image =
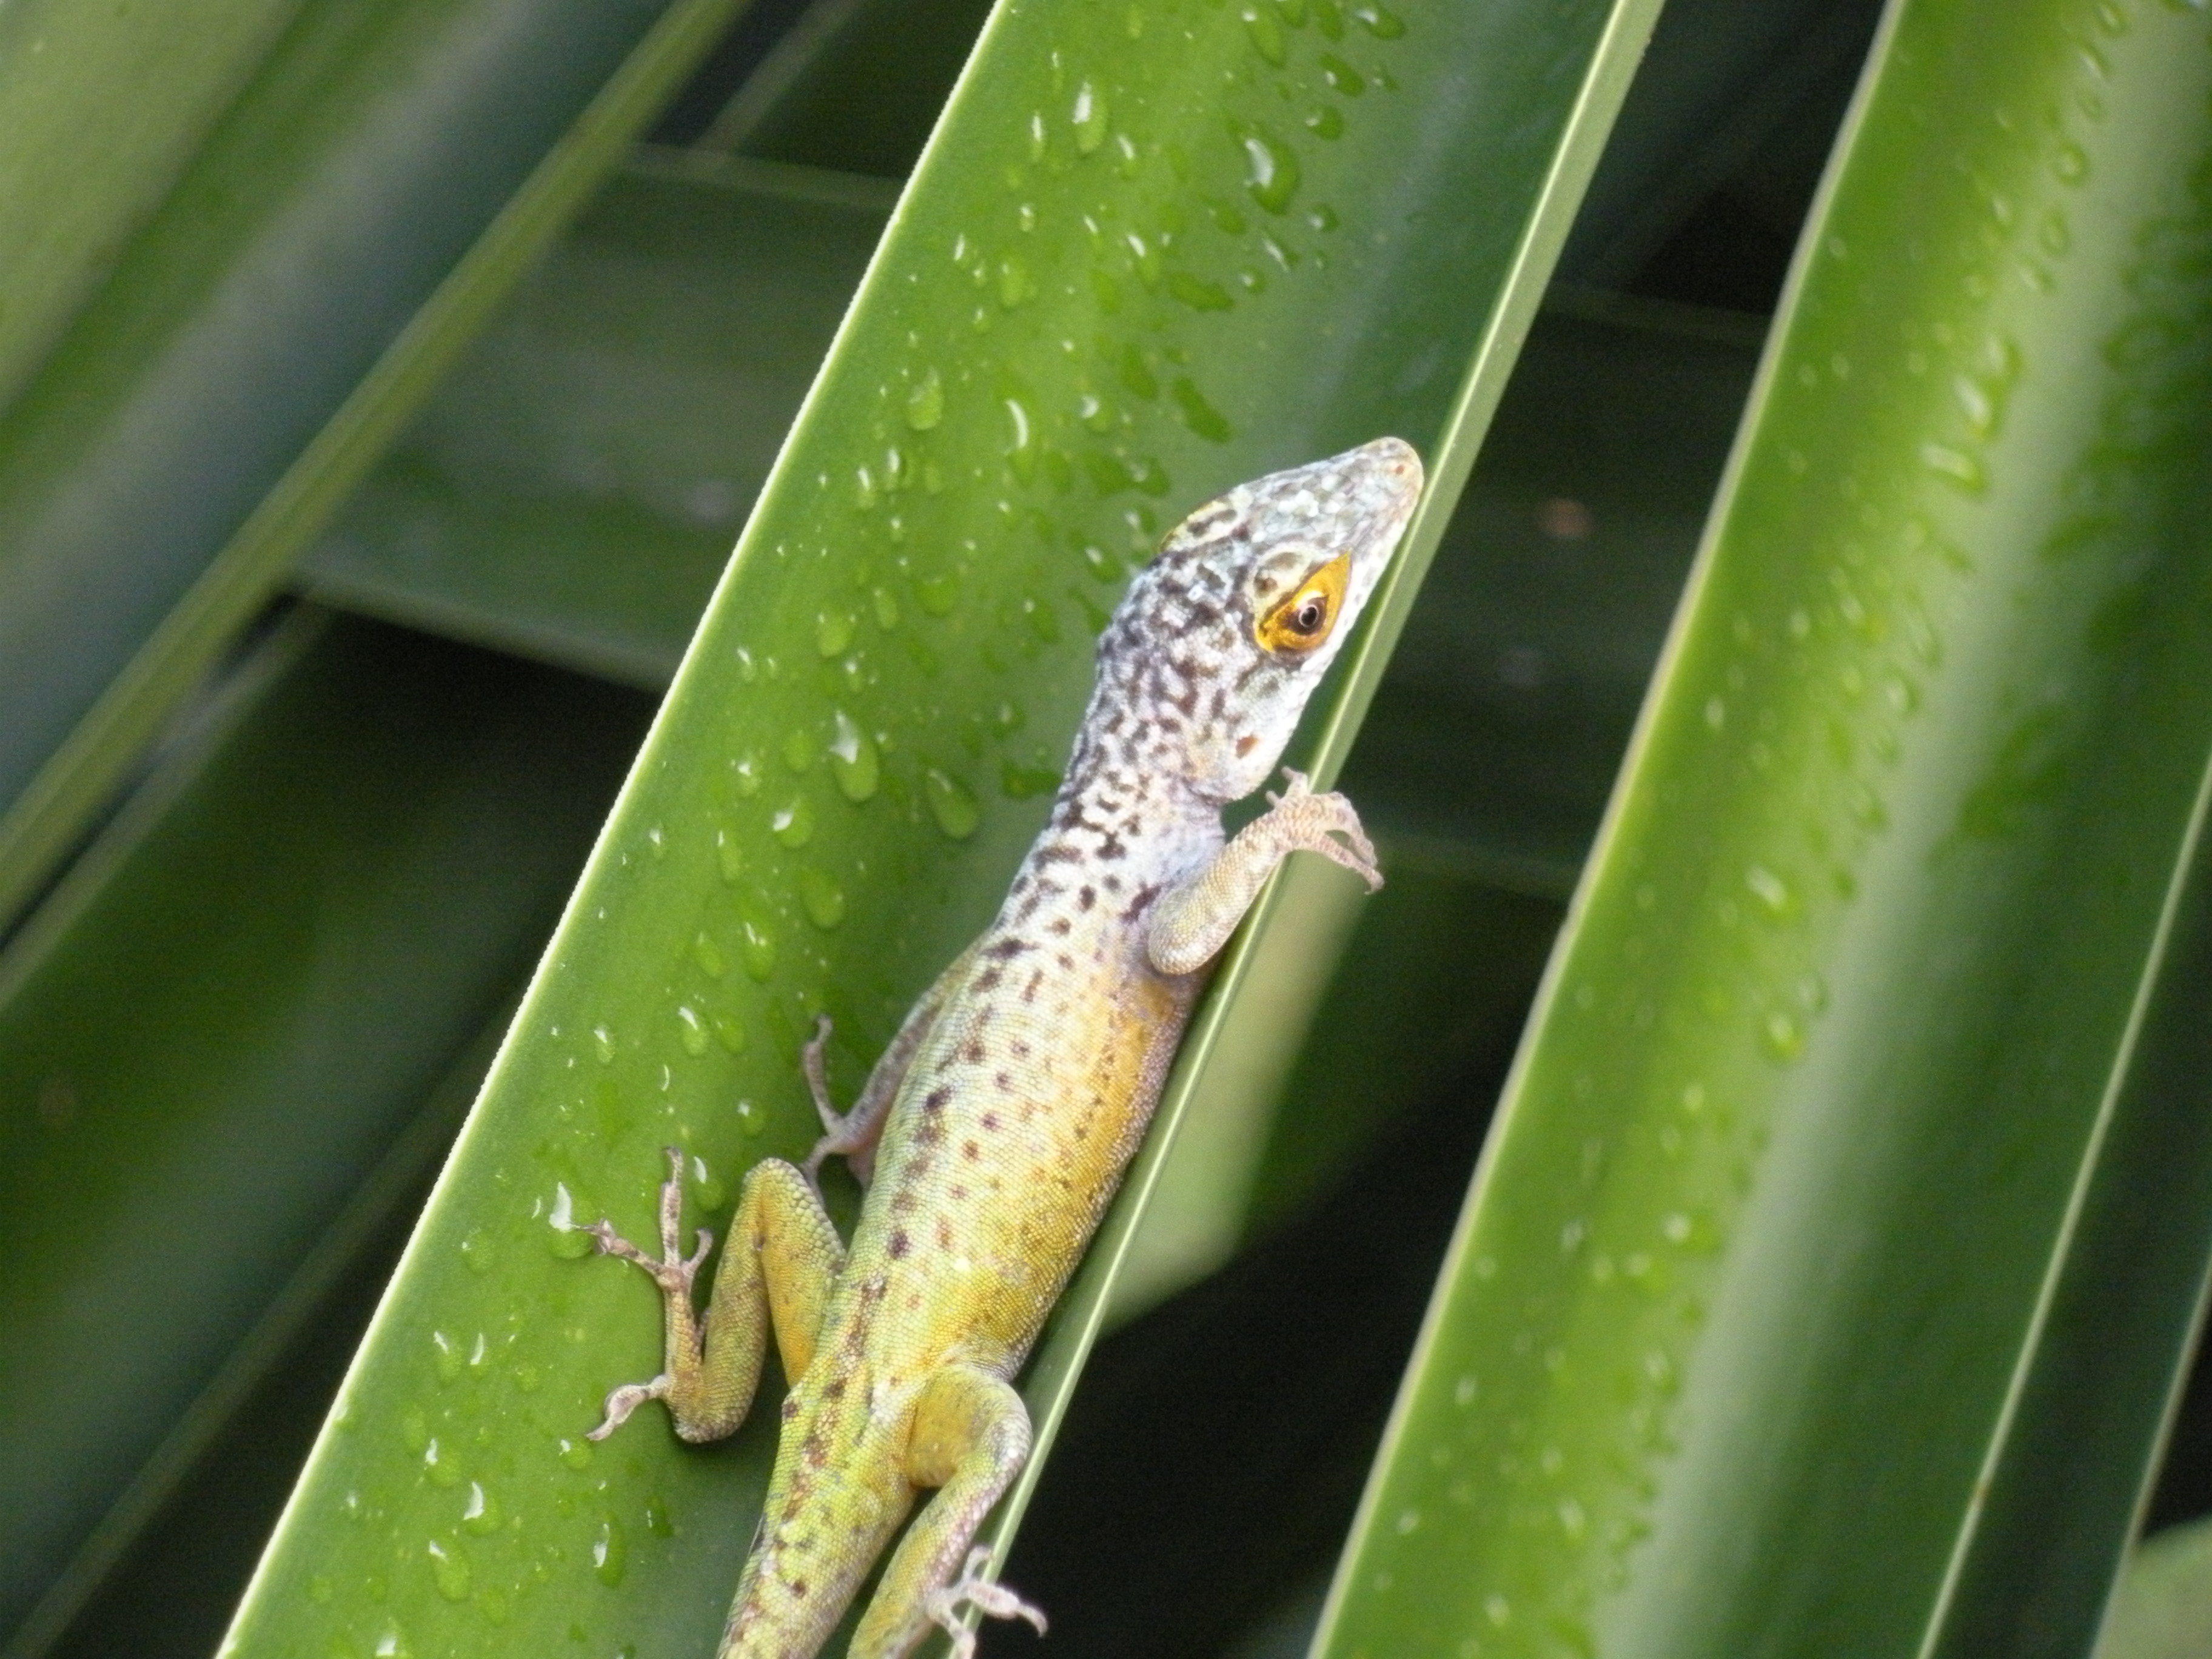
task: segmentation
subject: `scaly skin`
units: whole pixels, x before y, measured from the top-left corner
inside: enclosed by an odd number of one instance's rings
[[[1320,853],[1380,885],[1370,846],[1342,796],[1311,793],[1297,774],[1267,811],[1224,843],[1218,813],[1272,775],[1301,712],[1387,564],[1419,494],[1421,466],[1409,446],[1389,439],[1236,489],[1186,519],[1134,583],[1099,641],[1097,679],[1057,802],[993,924],[916,1005],[848,1115],[830,1106],[817,1033],[805,1065],[828,1131],[805,1169],[767,1159],[749,1173],[705,1321],[695,1315],[691,1284],[710,1241],[685,1260],[679,1247],[680,1160],[663,1189],[659,1258],[597,1225],[599,1248],[645,1267],[663,1289],[668,1328],[664,1374],[610,1395],[601,1437],[646,1399],[665,1400],[683,1438],[709,1441],[734,1431],[748,1411],[771,1329],[793,1383],[763,1522],[725,1632],[720,1659],[805,1659],[817,1653],[922,1490],[937,1492],[901,1543],[848,1651],[865,1659],[907,1654],[937,1625],[970,1654],[961,1605],[1044,1626],[1042,1615],[982,1577],[973,1534],[1028,1457],[1030,1425],[1011,1383],[1136,1151],[1211,963],[1274,867],[1293,849]],[[848,1255],[823,1211],[811,1176],[834,1153],[872,1182]]]

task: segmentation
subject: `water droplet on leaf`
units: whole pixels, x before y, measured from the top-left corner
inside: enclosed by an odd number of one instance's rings
[[[954,841],[964,840],[974,834],[980,823],[980,806],[975,796],[966,787],[940,769],[930,768],[924,774],[925,795],[932,814],[941,831]]]
[[[938,370],[932,366],[908,389],[905,401],[904,417],[908,427],[917,432],[930,430],[939,424],[944,413],[945,396],[942,379]]]
[[[802,905],[811,922],[824,931],[833,930],[842,924],[847,911],[847,897],[840,886],[827,874],[808,866],[799,867],[795,875]]]

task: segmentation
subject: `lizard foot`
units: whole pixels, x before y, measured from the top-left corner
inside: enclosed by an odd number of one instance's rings
[[[815,1034],[801,1050],[801,1066],[824,1131],[800,1166],[807,1180],[819,1193],[821,1164],[830,1156],[845,1156],[864,1188],[869,1182],[875,1137],[857,1122],[860,1112],[839,1113],[834,1103],[827,1079],[825,1047],[834,1028],[828,1015],[817,1015]]]
[[[638,1407],[653,1399],[667,1399],[672,1385],[672,1378],[665,1372],[644,1383],[620,1385],[608,1393],[604,1404],[604,1419],[599,1426],[586,1432],[585,1438],[596,1442],[605,1439],[624,1423]]]
[[[813,1036],[804,1045],[801,1053],[802,1069],[815,1105],[828,1137],[834,1138],[845,1127],[847,1116],[836,1109],[828,1083],[825,1054],[826,1044],[835,1028],[832,1020],[825,1013],[817,1016]]]
[[[948,1633],[954,1659],[974,1659],[977,1640],[975,1632],[966,1626],[960,1614],[963,1602],[988,1617],[1004,1619],[1019,1618],[1030,1623],[1041,1636],[1046,1633],[1048,1622],[1042,1610],[1025,1601],[1007,1587],[978,1576],[992,1557],[990,1548],[980,1546],[971,1550],[958,1579],[927,1594],[923,1601],[928,1618]]]
[[[1335,792],[1315,793],[1306,774],[1285,766],[1283,769],[1286,785],[1279,794],[1271,791],[1265,797],[1271,809],[1292,821],[1297,835],[1294,846],[1320,854],[1362,878],[1372,892],[1384,885],[1374,848],[1348,799]]]
[[[661,1186],[659,1218],[662,1255],[656,1257],[618,1235],[609,1219],[602,1218],[586,1229],[600,1253],[629,1261],[648,1273],[665,1294],[690,1296],[698,1270],[711,1250],[714,1235],[706,1229],[698,1230],[696,1250],[687,1259],[681,1251],[680,1228],[682,1198],[682,1153],[678,1148],[665,1148],[670,1164],[671,1176]]]
[[[618,1235],[605,1218],[586,1229],[600,1253],[631,1261],[651,1275],[665,1297],[690,1299],[698,1270],[711,1250],[714,1236],[705,1229],[698,1230],[696,1251],[687,1259],[681,1252],[682,1155],[678,1148],[665,1148],[671,1176],[661,1186],[659,1219],[662,1255],[656,1257]],[[647,1400],[667,1399],[673,1382],[665,1372],[647,1382],[618,1386],[605,1397],[603,1422],[586,1437],[594,1441],[605,1438]]]

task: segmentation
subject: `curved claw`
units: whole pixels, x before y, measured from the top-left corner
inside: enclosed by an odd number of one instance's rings
[[[980,1576],[992,1555],[988,1546],[972,1548],[958,1578],[925,1596],[925,1610],[931,1620],[948,1633],[955,1659],[974,1659],[977,1637],[961,1620],[959,1609],[963,1601],[985,1616],[1004,1620],[1019,1618],[1030,1624],[1040,1636],[1047,1634],[1048,1620],[1044,1613],[1002,1584]]]
[[[586,1438],[595,1442],[605,1439],[629,1418],[638,1407],[652,1400],[666,1398],[672,1385],[670,1377],[665,1373],[643,1384],[623,1384],[610,1391],[605,1401],[603,1422],[597,1427],[586,1432]]]
[[[833,1023],[827,1014],[817,1015],[814,1036],[801,1048],[801,1066],[819,1116],[826,1131],[834,1136],[843,1126],[844,1115],[836,1111],[832,1100],[827,1078],[825,1053],[826,1044],[834,1029]]]

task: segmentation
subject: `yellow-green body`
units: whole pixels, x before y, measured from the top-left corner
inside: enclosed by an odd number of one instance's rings
[[[678,1181],[663,1187],[660,1258],[596,1228],[601,1248],[647,1267],[663,1287],[668,1325],[665,1373],[610,1395],[605,1435],[647,1398],[665,1399],[684,1438],[708,1441],[732,1431],[749,1410],[771,1330],[792,1382],[763,1519],[723,1637],[722,1659],[805,1659],[817,1653],[922,1492],[937,1491],[902,1540],[849,1650],[869,1659],[908,1653],[936,1626],[968,1651],[962,1608],[1044,1621],[969,1557],[974,1532],[1027,1458],[1030,1427],[1012,1381],[1139,1146],[1207,968],[1276,865],[1293,849],[1315,850],[1380,882],[1355,813],[1340,795],[1311,793],[1297,776],[1264,815],[1224,842],[1218,811],[1272,774],[1300,710],[1394,548],[1419,489],[1419,463],[1402,443],[1385,441],[1243,487],[1197,511],[1170,536],[1100,640],[1098,682],[1058,800],[993,924],[915,1006],[848,1115],[830,1105],[818,1036],[804,1059],[828,1132],[805,1170],[771,1158],[749,1173],[704,1322],[695,1313],[690,1285],[708,1244],[686,1261],[678,1248]],[[822,1210],[811,1176],[830,1154],[845,1155],[870,1188],[848,1253]]]

